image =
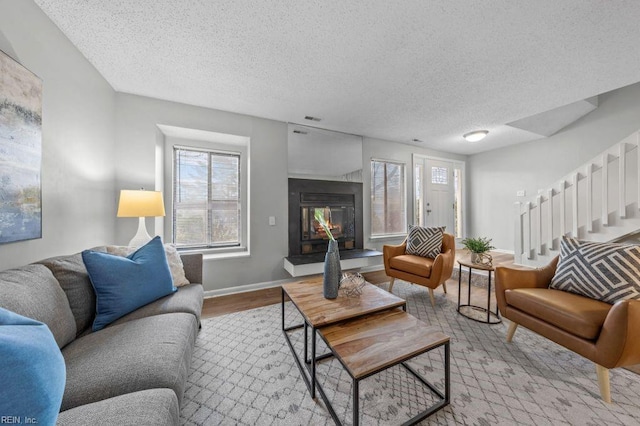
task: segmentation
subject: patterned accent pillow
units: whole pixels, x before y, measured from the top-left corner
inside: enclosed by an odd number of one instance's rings
[[[190,284],[185,275],[184,268],[180,255],[175,245],[171,244],[164,244],[164,248],[170,270],[173,280],[174,286],[179,287]],[[125,257],[137,250],[135,247],[110,245],[105,247],[107,253]]]
[[[550,284],[550,288],[574,293],[612,304],[620,300],[633,299],[640,300],[640,246],[582,241],[564,236],[561,242],[561,253],[556,272]]]
[[[409,225],[409,232],[407,240],[406,253],[423,257],[434,258],[439,254],[440,254],[445,227],[439,227],[425,228],[413,225]]]

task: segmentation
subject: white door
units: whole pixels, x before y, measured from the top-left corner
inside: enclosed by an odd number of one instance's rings
[[[442,226],[446,227],[445,232],[457,235],[455,227],[456,223],[456,189],[454,183],[454,166],[453,162],[429,159],[425,159],[425,163],[423,180],[425,192],[423,211],[425,225],[429,227]]]

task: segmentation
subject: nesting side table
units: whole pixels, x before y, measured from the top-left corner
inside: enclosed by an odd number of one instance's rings
[[[473,263],[468,259],[457,260],[459,265],[458,284],[458,303],[457,312],[466,317],[475,321],[490,324],[497,324],[502,322],[499,312],[497,304],[494,312],[491,311],[491,301],[492,279],[492,275],[495,269],[492,265],[480,264]],[[471,278],[473,269],[487,271],[488,275],[487,292],[487,303],[486,307],[471,304]],[[461,275],[463,266],[468,268],[468,280],[467,303],[462,305],[461,301],[461,283],[462,279]],[[480,315],[473,315],[475,311],[480,313]],[[486,312],[486,319],[483,317]]]

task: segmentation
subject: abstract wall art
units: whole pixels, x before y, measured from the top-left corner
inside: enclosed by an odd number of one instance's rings
[[[42,80],[0,50],[0,244],[39,238],[42,237],[41,181],[42,138],[41,132],[42,118]]]

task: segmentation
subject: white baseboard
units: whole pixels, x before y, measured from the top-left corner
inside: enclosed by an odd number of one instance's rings
[[[204,292],[204,298],[208,298],[233,294],[237,294],[270,288],[278,287],[286,283],[298,281],[301,279],[293,277],[287,279],[272,281],[251,284],[212,290],[208,290]],[[384,270],[384,265],[375,265],[364,268],[362,268],[358,271],[362,273]]]
[[[264,289],[278,287],[285,283],[292,282],[298,280],[294,278],[250,284],[241,286],[230,287],[221,289],[210,290],[204,291],[204,298],[207,298],[225,295],[242,293],[254,291]]]
[[[501,253],[509,254],[514,255],[515,251],[514,250],[500,249],[493,249],[490,251]]]
[[[358,272],[362,273],[373,272],[377,271],[384,270],[384,265],[374,265],[372,266],[364,267],[359,269]]]

